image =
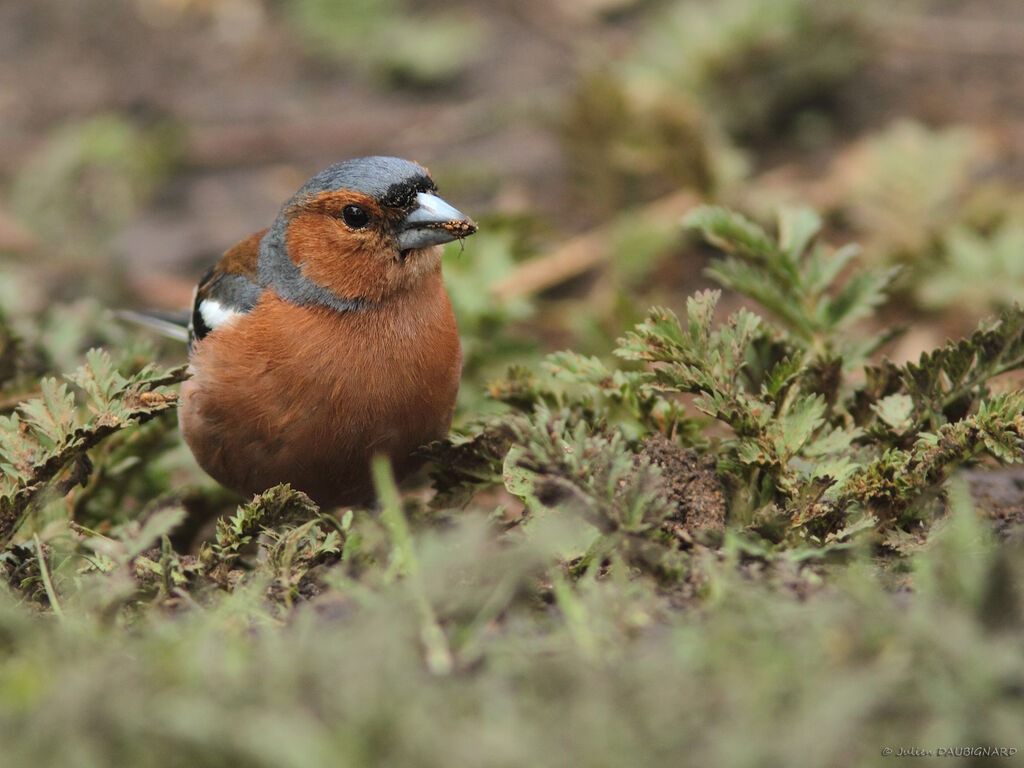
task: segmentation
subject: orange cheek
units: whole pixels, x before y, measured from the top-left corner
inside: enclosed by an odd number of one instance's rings
[[[362,298],[378,302],[386,292],[388,280],[388,261],[372,241],[373,233],[358,234],[351,232],[340,223],[329,217],[313,214],[301,214],[292,221],[288,231],[287,244],[290,257],[300,267],[307,278],[330,291],[340,298]]]

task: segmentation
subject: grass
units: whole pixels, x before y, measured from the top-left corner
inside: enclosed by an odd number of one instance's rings
[[[11,764],[304,766],[324,762],[336,765],[671,765],[681,760],[722,765],[867,765],[879,763],[882,747],[1016,746],[1022,709],[1020,548],[999,548],[968,509],[954,515],[929,549],[911,560],[914,592],[892,591],[874,562],[863,553],[834,573],[818,574],[786,560],[750,561],[737,546],[702,553],[694,606],[682,611],[673,596],[617,567],[603,578],[549,588],[554,604],[538,599],[528,571],[548,555],[531,542],[497,546],[480,519],[417,537],[428,594],[453,645],[453,670],[425,662],[419,586],[410,578],[371,588],[328,573],[324,593],[283,615],[266,604],[260,578],[204,606],[190,601],[141,612],[128,625],[105,623],[95,609],[105,585],[91,582],[68,602],[65,619],[32,617],[6,593],[0,603],[2,737]],[[1012,589],[993,602],[992,589]]]

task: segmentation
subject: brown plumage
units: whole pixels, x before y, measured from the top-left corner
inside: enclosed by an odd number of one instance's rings
[[[411,454],[417,447],[445,436],[451,423],[461,368],[461,351],[455,317],[442,280],[440,244],[476,231],[472,222],[436,197],[430,176],[419,166],[392,158],[366,158],[337,165],[313,178],[286,206],[271,229],[251,236],[230,250],[199,286],[193,315],[192,376],[183,386],[180,422],[185,438],[200,465],[219,482],[247,496],[286,481],[326,505],[361,503],[373,496],[368,464],[376,453],[389,457],[399,477],[419,464]]]

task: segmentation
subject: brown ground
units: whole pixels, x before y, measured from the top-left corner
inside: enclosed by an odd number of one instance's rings
[[[310,173],[344,157],[377,152],[411,156],[459,180],[466,207],[485,212],[537,211],[565,235],[583,218],[568,195],[557,127],[559,113],[579,71],[628,50],[639,3],[594,1],[453,3],[484,22],[487,50],[453,83],[429,90],[385,88],[357,68],[312,57],[283,25],[277,5],[223,0],[9,0],[0,7],[0,178],[11,175],[57,123],[105,110],[130,110],[142,120],[169,115],[185,127],[184,166],[158,200],[116,240],[116,254],[134,269],[155,267],[191,280],[196,268],[245,234],[265,226],[280,204]],[[930,15],[883,30],[886,51],[871,65],[862,86],[844,96],[841,140],[886,123],[896,115],[913,115],[934,124],[962,121],[983,126],[1000,144],[1005,169],[1024,170],[1024,101],[1018,84],[1024,79],[1024,6],[1012,0],[932,2]],[[784,144],[761,146],[756,163],[763,169],[794,163],[813,173],[837,146],[793,155]],[[595,11],[623,9],[613,23]]]
[[[661,435],[655,435],[644,441],[641,453],[653,464],[662,469],[670,501],[675,505],[677,511],[669,517],[669,523],[680,523],[688,532],[724,530],[727,508],[723,484],[717,472],[715,459],[711,456],[702,456],[692,449],[685,449]]]

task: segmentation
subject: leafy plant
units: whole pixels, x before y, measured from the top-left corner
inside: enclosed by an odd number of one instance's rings
[[[656,308],[618,342],[615,362],[562,351],[537,368],[520,365],[490,390],[514,412],[494,415],[464,436],[435,446],[434,498],[401,497],[385,463],[374,464],[380,510],[321,511],[298,491],[278,486],[240,506],[193,555],[172,544],[187,515],[179,497],[164,496],[125,519],[101,518],[102,530],[60,521],[0,553],[0,696],[8,755],[31,764],[72,758],[61,739],[25,737],[53,721],[110,763],[166,765],[168,753],[192,763],[214,752],[233,764],[394,761],[478,765],[480,753],[518,764],[552,759],[673,764],[684,747],[714,763],[736,761],[717,729],[723,714],[771,730],[746,760],[841,765],[851,747],[800,739],[810,717],[829,717],[873,743],[896,743],[941,721],[963,741],[1008,739],[1019,719],[1020,558],[986,534],[960,489],[946,482],[957,465],[982,455],[1015,462],[1024,454],[1024,396],[1018,389],[993,393],[992,378],[1024,366],[1024,311],[1011,308],[973,334],[903,365],[873,359],[882,337],[860,337],[857,322],[882,302],[893,273],[853,269],[854,249],[833,251],[818,242],[819,219],[805,210],[783,213],[777,236],[732,212],[707,208],[692,212],[686,223],[727,253],[709,273],[759,303],[770,317],[740,308],[718,322],[719,291],[703,291],[688,299],[684,318]],[[39,515],[45,487],[59,495],[87,474],[87,450],[100,466],[91,477],[103,486],[122,482],[109,465],[125,457],[114,446],[128,426],[171,410],[175,397],[163,388],[183,372],[118,366],[95,350],[65,383],[50,379],[0,425],[5,511]],[[863,537],[902,555],[896,568],[863,558]],[[442,744],[415,725],[424,710],[458,737]],[[950,510],[925,538],[921,522],[938,496]],[[577,745],[566,747],[565,711],[581,708]],[[819,673],[824,669],[838,701],[822,713]],[[906,608],[889,591],[910,578],[915,590]],[[159,429],[138,455],[166,450]],[[692,690],[712,690],[714,716]],[[999,714],[963,720],[964,707]],[[54,614],[55,621],[30,620],[27,610]]]
[[[816,3],[810,0],[730,0],[711,3],[675,1],[651,15],[633,50],[611,62],[601,58],[583,73],[564,120],[564,146],[578,194],[590,207],[610,212],[682,189],[692,189],[704,196],[720,196],[748,173],[749,159],[736,147],[747,147],[784,133],[784,129],[800,123],[827,127],[829,113],[836,111],[836,95],[853,83],[876,45],[865,21],[870,15],[863,5],[848,2]]]
[[[202,545],[198,558],[204,576],[223,587],[233,590],[244,576],[240,561],[246,549],[258,543],[265,572],[273,576],[272,594],[288,606],[305,590],[316,589],[310,578],[310,572],[318,565],[339,561],[347,525],[319,512],[319,508],[304,494],[293,490],[288,485],[281,485],[264,492],[240,507],[231,518],[217,520],[215,541]]]
[[[839,211],[867,241],[869,259],[878,262],[928,262],[947,227],[956,221],[970,186],[971,175],[984,165],[987,155],[982,137],[975,131],[960,127],[934,130],[913,121],[900,120],[863,140],[841,160],[839,175]]]
[[[699,231],[707,241],[729,255],[712,265],[707,272],[716,281],[757,301],[783,321],[793,341],[821,361],[838,355],[848,369],[861,365],[887,338],[884,334],[869,341],[851,341],[847,331],[854,322],[868,315],[885,300],[887,291],[899,270],[860,269],[849,273],[850,262],[859,255],[859,247],[851,245],[832,251],[816,240],[822,225],[820,217],[809,209],[784,209],[780,215],[777,243],[760,227],[722,208],[704,207],[695,210],[684,221],[685,226]]]
[[[86,451],[111,435],[133,424],[143,422],[177,405],[177,396],[163,388],[183,379],[184,367],[166,371],[151,365],[127,378],[116,370],[108,353],[95,349],[88,354],[86,363],[63,382],[48,377],[40,382],[41,396],[23,403],[16,412],[0,419],[0,543],[8,542],[39,495],[56,481],[55,489],[62,495],[87,479],[92,470]],[[80,409],[69,383],[85,397],[85,407]]]
[[[321,0],[289,0],[286,6],[289,20],[316,51],[369,65],[377,72],[397,82],[421,86],[442,84],[457,76],[480,51],[483,35],[481,24],[475,17],[464,12],[414,12],[404,0],[362,0],[342,4]]]
[[[16,176],[10,191],[11,206],[20,219],[60,253],[78,259],[85,258],[128,222],[139,209],[140,203],[150,196],[178,159],[180,138],[176,127],[167,121],[136,121],[125,115],[109,113],[69,122],[53,130]]]
[[[864,245],[866,258],[871,265],[902,264],[905,272],[899,288],[912,302],[929,311],[953,310],[968,315],[1008,308],[1019,298],[1022,281],[1019,253],[1024,241],[1024,214],[1019,193],[996,180],[984,180],[997,163],[992,140],[979,130],[958,126],[936,129],[902,119],[857,143],[839,158],[832,183],[831,216],[851,226]]]
[[[746,162],[703,112],[691,94],[674,92],[663,82],[644,79],[638,82],[606,65],[583,77],[564,119],[563,140],[576,194],[591,209],[613,213],[679,189],[693,189],[704,194],[713,194],[746,174]]]
[[[842,1],[825,5],[804,0],[728,0],[712,4],[676,2],[652,24],[641,44],[636,59],[625,64],[629,69],[655,73],[676,88],[696,95],[731,136],[746,140],[770,136],[802,110],[821,105],[853,80],[873,47],[864,21],[865,7]]]
[[[1001,222],[990,232],[981,233],[965,225],[951,226],[944,238],[944,254],[926,270],[922,270],[916,293],[923,307],[934,310],[959,305],[974,308],[1004,309],[1019,300],[1024,282],[1024,266],[1020,257],[1024,250],[1024,220],[1009,219]]]
[[[784,211],[777,238],[747,219],[720,208],[698,208],[687,217],[687,224],[728,254],[707,271],[717,281],[752,298],[776,315],[775,324],[747,309],[738,309],[717,327],[713,318],[721,293],[706,290],[688,299],[685,325],[668,309],[656,309],[621,340],[615,355],[646,367],[612,371],[599,360],[563,352],[547,357],[547,379],[519,369],[492,391],[496,396],[530,413],[529,430],[518,434],[505,458],[506,486],[536,507],[541,489],[565,488],[566,497],[586,498],[589,514],[597,514],[610,501],[622,515],[620,497],[598,500],[592,488],[572,480],[584,471],[601,479],[606,460],[596,446],[625,458],[630,452],[622,438],[659,432],[710,449],[737,489],[733,507],[735,517],[772,541],[807,538],[820,544],[845,538],[866,520],[884,530],[916,524],[924,510],[919,505],[938,492],[955,467],[984,453],[1001,461],[1021,461],[1021,397],[1016,391],[991,398],[987,384],[993,377],[1024,367],[1024,311],[1015,307],[974,334],[904,365],[867,363],[888,335],[857,337],[850,329],[883,301],[896,270],[849,269],[856,248],[832,250],[817,242],[821,219],[809,211]],[[694,395],[693,407],[729,429],[709,440],[699,422],[685,416],[676,394]],[[587,469],[564,461],[577,455],[595,457]],[[559,408],[568,420],[551,427],[549,408]],[[587,433],[588,424],[609,424],[606,435]],[[633,486],[613,472],[621,489]]]

